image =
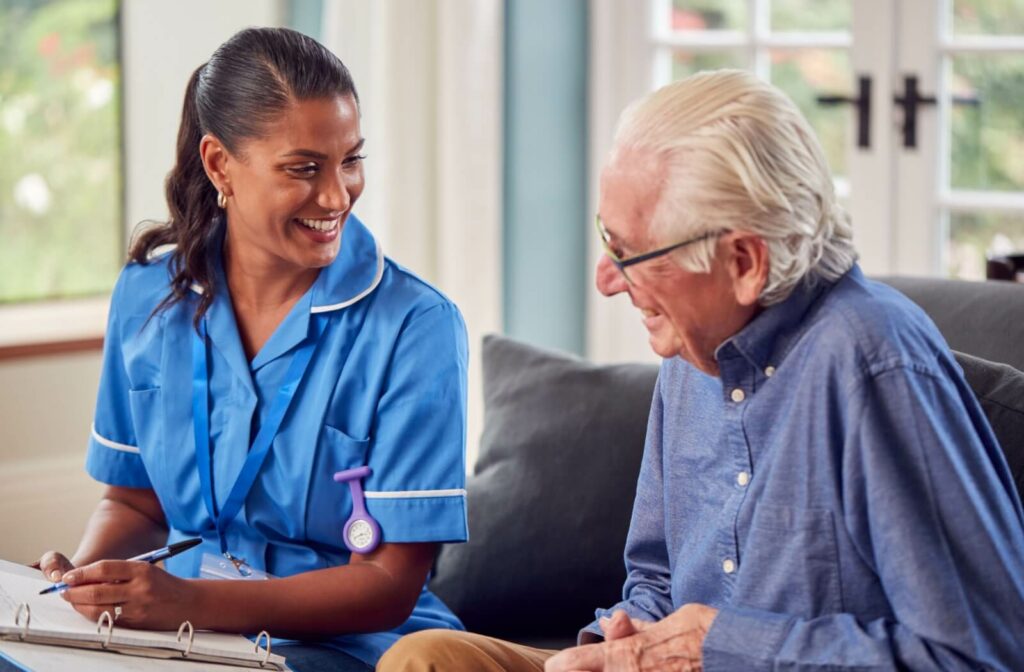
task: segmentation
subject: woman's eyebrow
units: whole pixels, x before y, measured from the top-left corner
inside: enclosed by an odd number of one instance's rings
[[[309,149],[300,148],[292,150],[281,155],[284,158],[295,157],[310,158],[320,160],[326,160],[330,157],[324,153]],[[365,138],[361,138],[353,148],[349,149],[345,154],[348,155],[359,152],[365,144]]]
[[[298,157],[311,158],[321,160],[325,160],[329,157],[325,154],[308,149],[295,149],[281,155],[283,157]]]

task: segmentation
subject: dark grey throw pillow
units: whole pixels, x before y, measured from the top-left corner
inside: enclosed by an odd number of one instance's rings
[[[999,364],[959,352],[955,352],[956,359],[963,369],[965,377],[978,399],[1003,450],[1020,497],[1024,500],[1024,373],[1004,364]]]
[[[467,484],[470,540],[467,544],[445,546],[439,555],[431,588],[462,619],[468,630],[524,641],[571,644],[578,629],[593,619],[594,609],[619,601],[625,576],[623,555],[657,369],[657,365],[596,365],[497,336],[487,336],[483,346],[485,421],[478,463]]]

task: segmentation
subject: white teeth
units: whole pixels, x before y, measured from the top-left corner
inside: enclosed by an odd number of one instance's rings
[[[302,218],[296,220],[308,228],[324,232],[333,230],[339,223],[340,219],[325,220],[309,219],[300,219]]]

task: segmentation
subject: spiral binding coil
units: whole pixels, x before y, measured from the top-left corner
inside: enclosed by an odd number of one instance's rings
[[[114,627],[114,619],[110,611],[105,610],[100,616],[97,621],[97,634],[101,633],[106,620],[107,628],[106,638],[104,642],[101,642],[101,647],[106,650],[109,646],[112,638]]]
[[[15,626],[20,625],[20,620],[22,612],[25,611],[25,621],[22,632],[19,636],[20,641],[25,641],[28,634],[31,617],[31,609],[29,604],[25,603],[18,604],[14,620]]]
[[[271,654],[271,638],[269,634],[266,630],[262,630],[257,636],[255,643],[255,652],[259,654],[262,650],[263,656],[259,663],[259,667],[264,668]],[[266,648],[261,650],[260,641],[264,639],[266,640]]]
[[[191,652],[194,640],[194,628],[190,621],[186,620],[179,627],[177,634],[177,640],[180,644],[183,632],[187,626],[188,632],[188,638],[185,650],[181,653],[182,657],[187,658]]]

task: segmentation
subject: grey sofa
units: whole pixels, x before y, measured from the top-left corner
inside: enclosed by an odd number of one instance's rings
[[[622,553],[631,512],[657,366],[646,364],[601,366],[492,335],[483,345],[485,424],[478,463],[468,483],[470,542],[446,547],[438,555],[431,587],[473,631],[553,649],[573,645],[578,629],[592,620],[594,609],[618,602],[625,574]],[[1019,490],[1024,492],[1024,375],[1017,369],[1024,369],[1024,285],[1001,282],[976,283],[938,279],[882,278],[917,302],[932,318],[955,351],[1000,440]]]

